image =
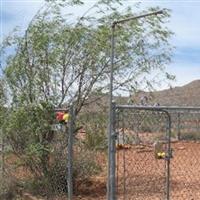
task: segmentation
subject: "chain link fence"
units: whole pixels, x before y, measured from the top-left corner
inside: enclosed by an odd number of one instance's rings
[[[69,195],[73,188],[70,184],[72,181],[70,178],[72,174],[69,168],[71,161],[69,161],[71,154],[69,147],[69,142],[72,146],[69,136],[73,134],[73,128],[74,120],[72,111],[70,111],[70,121],[66,124],[59,124],[55,119],[55,114],[51,109],[43,112],[43,108],[35,107],[27,107],[19,109],[16,111],[9,110],[7,113],[10,122],[5,120],[1,130],[0,159],[1,174],[0,181],[0,199],[5,200],[21,200],[34,198],[52,200],[68,199]]]
[[[81,112],[75,121],[73,108],[70,112],[71,117],[68,124],[59,124],[55,120],[48,124],[47,128],[51,127],[48,132],[44,131],[43,135],[48,144],[40,143],[44,146],[32,145],[18,156],[14,150],[19,149],[19,145],[24,145],[30,138],[42,139],[39,137],[28,135],[29,131],[29,126],[35,121],[31,118],[30,123],[25,122],[20,125],[28,130],[16,129],[10,133],[11,138],[2,133],[5,127],[1,130],[0,159],[1,174],[0,181],[0,199],[4,200],[9,199],[27,199],[29,194],[43,200],[92,200],[96,199],[103,200],[107,199],[108,164],[107,116],[106,111],[101,112],[95,112],[87,111]],[[200,109],[196,108],[191,109],[163,107],[146,108],[130,106],[116,106],[115,115],[115,128],[117,137],[113,137],[116,142],[115,167],[116,197],[120,200],[148,200],[153,199],[188,200],[192,200],[200,199]],[[17,119],[24,113],[20,112],[14,120],[18,123]],[[17,146],[12,145],[15,140],[19,141]],[[32,111],[30,109],[26,115],[27,116],[31,115]],[[38,131],[47,130],[45,126]]]
[[[116,198],[126,200],[132,199],[136,200],[165,199],[179,200],[198,199],[200,198],[200,186],[199,182],[200,178],[200,158],[200,127],[200,108],[189,108],[134,106],[116,106],[115,115],[115,128],[117,137],[116,144],[116,165],[115,169],[116,179]]]
[[[66,109],[57,109],[53,111],[53,120],[50,120],[48,124],[43,127],[43,123],[46,123],[46,120],[35,123],[32,117],[38,118],[38,113],[36,108],[32,109],[27,108],[19,112],[12,119],[17,128],[9,127],[11,123],[5,123],[1,137],[0,156],[1,175],[0,184],[0,199],[4,200],[11,199],[16,200],[21,199],[36,198],[44,200],[67,200],[78,199],[106,199],[107,171],[107,118],[106,113],[88,112],[80,113],[79,118],[75,119],[73,108],[69,110],[70,117],[68,123],[59,123],[55,118],[55,113],[59,111],[64,113]],[[51,118],[49,113],[46,113],[40,117],[40,121],[43,117]],[[25,120],[21,124],[20,116]],[[6,137],[3,142],[3,135]],[[31,116],[29,120],[26,116]]]
[[[81,113],[77,121],[77,126],[82,128],[77,132],[74,139],[73,152],[73,169],[74,171],[73,175],[74,181],[74,198],[81,199],[97,199],[102,200],[106,199],[107,170],[107,118],[105,112],[100,113],[94,112],[87,112]]]
[[[171,194],[170,192],[171,199],[177,200],[196,199],[200,199],[200,139],[200,110],[186,110],[174,110],[170,112],[172,116],[172,144],[171,144],[173,152],[173,159],[171,159],[170,169],[171,173],[170,179],[171,187]]]

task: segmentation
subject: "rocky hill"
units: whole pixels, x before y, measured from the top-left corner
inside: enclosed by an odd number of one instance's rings
[[[148,104],[154,104],[158,103],[161,105],[183,106],[200,106],[200,80],[195,80],[188,84],[180,87],[176,87],[160,91],[151,92],[147,92],[139,91],[137,95],[133,97],[134,102],[138,104],[140,103],[142,97],[146,96],[148,100],[147,99]]]
[[[141,100],[143,97],[147,97],[147,101],[146,105],[154,105],[158,103],[162,106],[200,106],[200,80],[195,80],[188,84],[180,87],[176,87],[160,91],[149,92],[139,91],[136,95],[132,96],[131,100],[130,102],[130,98],[126,97],[116,97],[115,95],[114,99],[117,104],[132,104],[141,105]],[[102,111],[107,112],[108,102],[108,95],[106,94],[102,94],[104,95],[90,97],[89,100],[90,103],[82,110],[89,112],[97,112]]]

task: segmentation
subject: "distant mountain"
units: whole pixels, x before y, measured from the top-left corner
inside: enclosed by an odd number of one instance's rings
[[[195,80],[188,84],[181,87],[176,87],[160,91],[150,92],[146,92],[140,91],[136,96],[132,97],[136,104],[139,104],[141,100],[142,97],[146,96],[148,100],[147,99],[148,104],[154,104],[159,103],[160,105],[164,105],[169,106],[167,105],[178,106],[200,106],[200,80]]]
[[[180,87],[176,87],[160,91],[149,92],[139,91],[136,95],[132,96],[132,97],[130,102],[130,98],[121,96],[116,97],[118,96],[113,97],[113,98],[117,104],[126,104],[133,105],[133,104],[137,105],[141,105],[141,99],[145,97],[148,99],[146,104],[149,105],[154,105],[159,103],[159,105],[164,106],[200,106],[200,80],[195,80],[188,84]],[[83,111],[92,112],[107,112],[108,104],[108,95],[104,94],[98,95],[100,96],[95,95],[89,98],[89,104],[84,107]]]

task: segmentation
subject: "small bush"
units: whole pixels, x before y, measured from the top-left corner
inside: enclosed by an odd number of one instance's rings
[[[194,132],[190,133],[192,132],[188,133],[181,133],[181,139],[184,140],[191,140],[196,141],[200,140],[200,133]]]
[[[73,170],[74,175],[73,173],[74,180],[79,179],[84,179],[90,177],[99,173],[100,171],[101,173],[101,167],[97,164],[96,159],[96,154],[97,153],[86,150],[83,150],[83,151],[76,155],[75,159],[74,157]]]
[[[85,132],[85,139],[83,142],[85,146],[86,149],[91,150],[103,150],[107,149],[107,122],[105,114],[101,113],[84,113],[79,119],[78,123],[84,128]]]

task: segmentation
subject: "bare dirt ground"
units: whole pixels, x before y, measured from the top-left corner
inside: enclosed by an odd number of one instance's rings
[[[154,158],[153,148],[147,147],[139,147],[133,146],[129,149],[125,150],[120,150],[117,157],[118,163],[117,174],[118,172],[118,195],[119,199],[123,199],[132,200],[161,200],[165,199],[166,191],[166,174],[167,170],[166,165],[166,161],[162,159],[159,160]],[[200,143],[194,142],[175,142],[177,143],[172,143],[173,155],[170,166],[170,195],[172,200],[196,200],[200,199]]]
[[[166,172],[167,174],[166,161],[163,159],[155,159],[154,154],[153,147],[149,146],[137,146],[133,145],[126,149],[117,150],[116,160],[117,164],[116,172],[117,176],[117,195],[119,200],[161,200],[165,199],[166,191]],[[189,142],[183,141],[181,142],[172,142],[173,155],[170,166],[170,192],[171,200],[200,200],[200,142]],[[79,182],[79,184],[75,190],[74,200],[106,200],[106,178],[107,168],[105,167],[103,172],[95,177],[90,177],[87,181]],[[51,200],[66,200],[66,194],[64,196],[52,198]],[[18,175],[22,176],[23,173],[28,173],[23,170],[16,171]],[[105,166],[105,160],[98,164]],[[44,198],[35,198],[38,199],[46,199]]]
[[[117,196],[119,200],[164,200],[166,196],[166,190],[167,162],[163,159],[155,159],[153,148],[150,146],[130,146],[126,149],[121,149],[117,151],[116,159],[117,163],[116,174],[117,172]],[[173,155],[170,166],[170,194],[171,200],[200,200],[200,142],[189,142],[183,141],[181,142],[172,142]],[[79,195],[75,195],[75,200],[106,200],[106,177],[100,176],[91,180],[90,184],[86,185],[79,191]]]

